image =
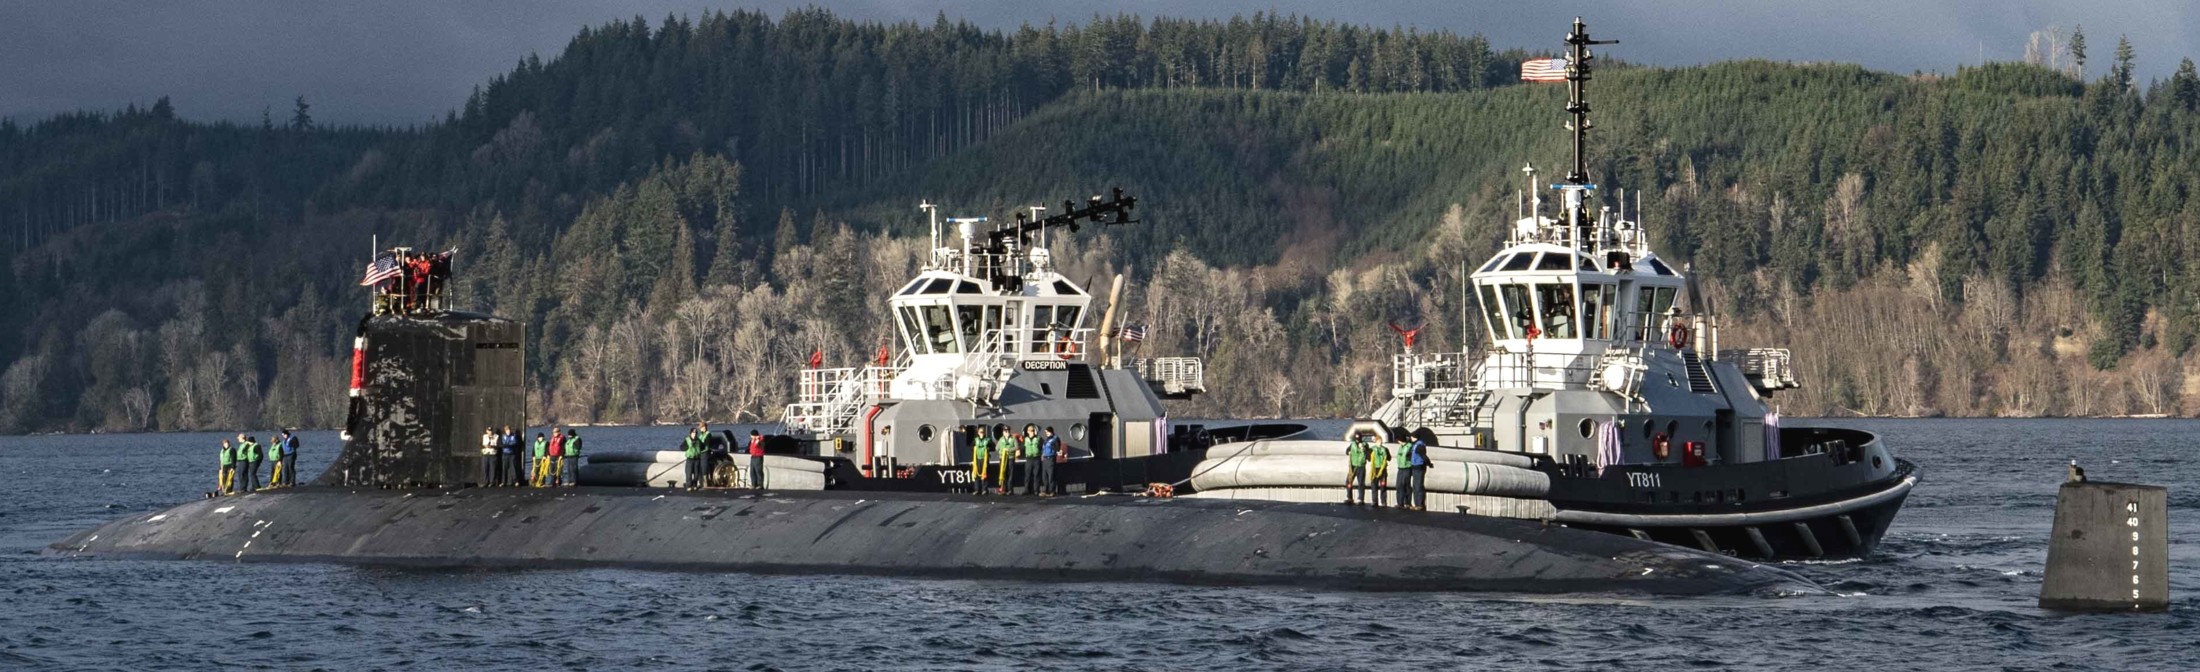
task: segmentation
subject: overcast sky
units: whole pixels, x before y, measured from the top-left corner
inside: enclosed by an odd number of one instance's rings
[[[296,95],[306,96],[318,121],[404,125],[430,122],[461,104],[470,89],[531,53],[553,58],[580,27],[623,17],[692,14],[712,8],[752,8],[778,14],[793,6],[820,5],[848,18],[928,21],[939,12],[995,29],[1054,20],[1080,23],[1096,12],[1208,17],[1272,10],[1381,26],[1398,25],[1484,34],[1497,46],[1553,49],[1571,16],[1585,16],[1598,36],[1623,40],[1606,54],[1649,64],[1682,65],[1743,58],[1853,62],[1892,72],[1945,71],[1980,60],[2020,60],[2029,33],[2054,25],[2086,27],[2093,77],[2105,70],[2119,33],[2134,42],[2141,80],[2168,76],[2179,59],[2200,53],[2200,4],[2190,0],[1694,0],[1578,2],[1419,0],[1340,2],[1333,0],[858,0],[719,2],[696,0],[559,0],[475,2],[452,0],[145,2],[105,0],[0,0],[0,116],[26,123],[64,110],[116,108],[168,96],[188,119],[256,121],[263,107],[282,118]]]

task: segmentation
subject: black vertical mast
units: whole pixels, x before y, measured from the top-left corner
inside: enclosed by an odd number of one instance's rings
[[[1591,62],[1594,57],[1589,45],[1616,44],[1616,40],[1597,41],[1591,39],[1582,20],[1578,17],[1574,20],[1572,32],[1566,36],[1565,42],[1569,47],[1569,61],[1566,79],[1569,84],[1570,97],[1566,110],[1575,116],[1572,128],[1574,135],[1574,169],[1567,177],[1567,181],[1574,184],[1587,184],[1585,141],[1590,125],[1588,117],[1591,108],[1585,96],[1586,83],[1591,79]]]

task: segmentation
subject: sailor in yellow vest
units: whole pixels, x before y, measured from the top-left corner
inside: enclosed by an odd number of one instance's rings
[[[974,494],[986,494],[989,456],[992,442],[985,427],[977,426],[972,441],[971,478]]]

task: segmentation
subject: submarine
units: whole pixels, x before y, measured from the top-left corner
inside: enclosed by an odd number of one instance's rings
[[[1088,453],[1064,470],[1070,494],[1048,498],[892,486],[921,478],[870,478],[843,457],[822,456],[792,437],[775,437],[766,489],[653,487],[644,476],[627,485],[487,488],[475,428],[524,424],[524,324],[449,306],[449,255],[420,255],[395,247],[371,265],[399,270],[373,283],[372,308],[358,324],[342,453],[317,479],[300,486],[208,497],[162,510],[122,517],[52,544],[46,552],[60,557],[253,562],[304,562],[431,567],[623,567],[672,570],[1087,581],[1124,580],[1382,590],[1681,595],[1799,595],[1823,590],[1790,571],[1726,555],[1525,519],[1404,511],[1325,503],[1149,496],[1148,478],[1192,472],[1205,460],[1201,449],[1097,460]],[[592,484],[650,471],[647,464],[608,455],[582,472]],[[884,476],[911,476],[916,470],[890,466]]]

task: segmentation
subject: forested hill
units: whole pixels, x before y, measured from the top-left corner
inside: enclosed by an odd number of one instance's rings
[[[1457,325],[1459,267],[1494,248],[1526,161],[1556,167],[1567,159],[1558,87],[1510,86],[1522,53],[1495,53],[1481,37],[1364,28],[1271,15],[1212,22],[1127,17],[995,33],[956,23],[868,25],[809,11],[619,22],[585,31],[554,59],[528,58],[484,86],[444,123],[413,129],[330,129],[314,124],[309,101],[255,125],[186,123],[168,104],[0,125],[0,226],[11,273],[0,273],[0,298],[15,327],[0,330],[0,431],[330,426],[340,422],[347,333],[364,300],[355,283],[373,236],[426,248],[457,245],[469,303],[528,321],[536,415],[569,423],[771,419],[810,351],[853,364],[883,340],[882,297],[905,279],[922,253],[915,202],[929,198],[958,215],[993,214],[1120,185],[1141,198],[1144,223],[1061,244],[1074,278],[1131,272],[1133,320],[1153,325],[1148,351],[1202,354],[1219,389],[1178,415],[1353,415],[1374,407],[1387,386],[1388,322],[1425,321],[1440,348],[1475,344]],[[1660,247],[1704,273],[1727,316],[1726,343],[1796,346],[1808,388],[1782,399],[1789,414],[2188,414],[2200,410],[2200,369],[2190,376],[2200,273],[2183,259],[2200,245],[2200,171],[2188,157],[2200,125],[2200,82],[2188,63],[2169,81],[2131,82],[2128,49],[2099,76],[2079,79],[2042,67],[1996,63],[1943,78],[1749,61],[1682,69],[1607,68],[1597,82],[1598,181],[1636,193]]]

